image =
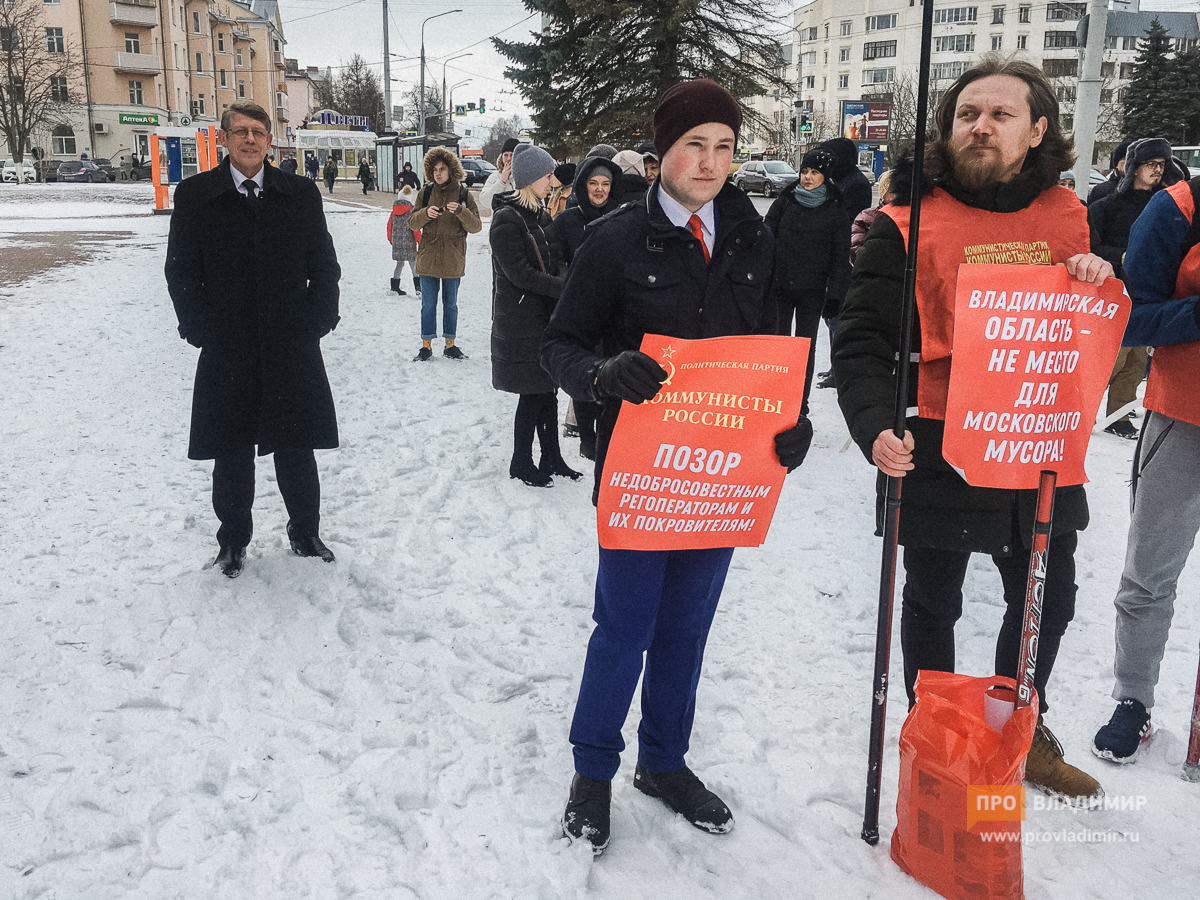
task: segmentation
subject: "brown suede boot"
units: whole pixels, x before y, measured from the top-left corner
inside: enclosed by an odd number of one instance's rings
[[[1103,797],[1104,793],[1099,783],[1085,772],[1065,762],[1062,746],[1040,716],[1025,766],[1025,782],[1030,786],[1073,805],[1083,805],[1091,800]]]

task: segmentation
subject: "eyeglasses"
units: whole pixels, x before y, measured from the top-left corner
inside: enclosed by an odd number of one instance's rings
[[[257,140],[264,140],[269,136],[269,132],[259,129],[238,128],[230,130],[228,133],[239,140],[243,140],[251,136]]]
[[[1142,166],[1150,169],[1159,170],[1165,170],[1166,161],[1160,160],[1155,160],[1143,163]]]

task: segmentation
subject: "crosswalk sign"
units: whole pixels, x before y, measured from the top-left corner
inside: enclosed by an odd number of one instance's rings
[[[460,105],[455,105],[454,110],[454,116],[461,116],[465,117],[467,114],[467,108],[465,104]]]

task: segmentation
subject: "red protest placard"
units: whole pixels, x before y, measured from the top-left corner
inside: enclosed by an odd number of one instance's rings
[[[1040,470],[1056,470],[1060,486],[1086,483],[1084,461],[1097,410],[1111,373],[1130,310],[1130,301],[1121,281],[1109,278],[1100,288],[1074,279],[1063,266],[1019,265],[961,265],[957,283],[952,360],[942,456],[973,486],[1016,489],[1037,489]]]
[[[761,545],[765,538],[786,473],[774,450],[774,436],[794,426],[800,413],[809,339],[778,336],[756,336],[687,340],[646,334],[640,349],[660,363],[670,375],[654,400],[641,404],[623,403],[606,456],[597,509],[599,543],[607,549],[668,550]]]

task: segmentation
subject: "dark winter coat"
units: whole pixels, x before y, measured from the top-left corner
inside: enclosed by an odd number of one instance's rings
[[[864,210],[873,205],[872,188],[870,182],[857,166],[858,150],[853,141],[845,137],[830,139],[820,146],[832,152],[835,157],[837,164],[832,174],[832,178],[842,195],[842,202],[850,224]]]
[[[235,186],[228,157],[216,169],[187,178],[177,187],[164,272],[183,338],[201,349],[195,381],[188,458],[212,459],[245,444],[258,444],[260,455],[279,449],[330,448],[338,446],[336,415],[318,341],[338,324],[339,267],[317,187],[307,179],[266,167],[262,195],[255,210]]]
[[[420,179],[410,167],[409,169],[403,169],[399,175],[397,181],[397,188],[401,188],[406,184],[412,186],[415,190],[420,189],[421,185]]]
[[[622,203],[629,202],[637,202],[643,199],[650,185],[644,177],[635,173],[623,172],[620,177],[620,183],[617,189],[620,194]]]
[[[646,332],[688,339],[775,332],[775,311],[769,297],[774,242],[751,201],[739,190],[726,182],[717,197],[717,230],[710,264],[706,265],[701,245],[688,229],[672,225],[657,200],[662,185],[656,181],[640,204],[627,204],[594,224],[574,259],[562,295],[549,324],[541,355],[542,364],[557,384],[576,400],[600,401],[604,404],[598,423],[595,501],[608,445],[622,401],[595,396],[594,369],[602,359],[639,347]]]
[[[873,443],[881,432],[894,426],[896,357],[899,346],[906,250],[902,234],[890,217],[878,215],[858,256],[834,337],[833,360],[839,402],[852,436],[870,463]],[[942,458],[943,421],[910,415],[906,426],[914,438],[913,470],[904,477],[899,536],[902,545],[1012,555],[1017,546],[1028,546],[1031,537],[1037,492],[970,487]],[[982,194],[970,194],[951,180],[939,183],[958,200],[972,207],[994,211],[1012,211],[1027,208],[1041,192],[1029,177],[1019,177],[1010,183],[991,186]],[[1082,485],[1057,489],[1053,527],[1055,533],[1085,528],[1090,514]],[[880,472],[877,483],[877,525],[881,534],[886,479]],[[918,366],[911,364],[907,406],[917,406]],[[908,198],[909,186],[893,182],[893,190],[898,198]],[[920,321],[914,328],[913,354],[920,353]]]
[[[1118,189],[1088,207],[1088,218],[1091,251],[1111,263],[1118,278],[1125,279],[1122,258],[1128,245],[1129,237],[1133,224],[1149,202],[1155,192],[1150,190]]]
[[[551,219],[545,210],[533,211],[516,202],[516,193],[508,193],[495,198],[489,235],[493,274],[492,326],[491,333],[492,385],[498,390],[521,394],[554,392],[555,385],[538,361],[546,327],[563,288],[561,256],[557,243],[551,239]]]
[[[358,171],[358,180],[367,186],[371,181],[373,177],[369,163],[365,161],[360,163]]]
[[[294,158],[290,157],[281,162],[279,166],[280,170],[288,174],[296,174],[298,169],[297,161]]]
[[[585,236],[585,228],[591,223],[617,208],[623,202],[621,192],[621,170],[614,162],[600,157],[589,157],[578,165],[571,198],[574,204],[569,201],[566,209],[554,219],[554,228],[562,248],[564,261],[569,265]],[[609,173],[612,183],[608,198],[602,207],[595,206],[588,197],[587,182],[595,173],[597,167]]]
[[[1121,179],[1123,174],[1120,170],[1113,168],[1110,172],[1106,180],[1092,187],[1087,198],[1087,204],[1089,207],[1100,200],[1110,195],[1116,188]]]
[[[825,298],[826,316],[835,316],[849,286],[851,269],[849,259],[851,223],[837,190],[829,188],[824,204],[808,209],[797,201],[794,192],[798,180],[786,188],[773,202],[764,220],[775,239],[775,260],[772,281],[772,296],[777,303],[789,303],[794,307],[801,293],[817,293]]]
[[[315,180],[320,171],[320,165],[316,157],[312,156],[307,158],[305,164],[306,172]]]
[[[465,273],[467,245],[467,234],[479,233],[482,227],[474,197],[467,190],[465,198],[462,184],[465,178],[465,173],[460,162],[453,152],[443,147],[434,147],[425,154],[423,167],[428,189],[428,199],[424,189],[418,192],[409,223],[411,229],[422,233],[414,269],[418,275],[442,279],[462,278]],[[450,172],[449,180],[444,184],[437,184],[433,177],[433,170],[438,162],[445,162]],[[456,213],[451,214],[444,209],[451,202],[462,203]],[[431,206],[438,206],[442,211],[436,219],[431,219],[428,211]]]

